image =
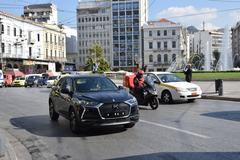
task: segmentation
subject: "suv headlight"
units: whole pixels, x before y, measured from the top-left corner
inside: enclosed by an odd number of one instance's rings
[[[82,106],[95,106],[99,104],[98,102],[92,101],[83,100],[79,100],[78,103]]]
[[[179,92],[187,92],[189,91],[185,88],[181,88],[179,87],[175,89]]]
[[[124,102],[130,105],[137,105],[138,103],[135,97],[134,97]]]

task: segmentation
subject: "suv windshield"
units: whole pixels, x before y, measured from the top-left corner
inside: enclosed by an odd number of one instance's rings
[[[174,74],[160,74],[156,75],[158,76],[160,80],[164,83],[173,82],[182,82],[183,80]]]
[[[104,77],[79,77],[74,80],[75,87],[76,92],[90,92],[107,91],[114,91],[118,90],[117,86],[110,80],[108,78]]]
[[[25,78],[23,77],[17,77],[16,80],[25,80]]]

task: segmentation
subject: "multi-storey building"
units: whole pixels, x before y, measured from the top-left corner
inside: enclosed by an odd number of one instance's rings
[[[182,25],[172,22],[166,19],[160,19],[160,21],[151,21],[144,25],[143,26],[143,41],[144,47],[143,52],[144,62],[144,66],[146,66],[148,71],[164,71],[168,69],[172,64],[178,62],[182,64],[183,59],[185,62],[189,54],[188,43],[188,39],[187,35],[186,30]],[[175,67],[177,67],[176,64]]]
[[[81,0],[78,5],[77,12],[77,21],[78,31],[77,29],[78,37],[78,55],[79,59],[75,61],[79,62],[80,66],[84,66],[86,63],[88,56],[90,56],[90,52],[89,49],[95,44],[99,44],[103,47],[106,60],[111,64],[112,58],[112,54],[111,23],[111,1],[107,0]]]
[[[109,63],[112,69],[121,69],[132,70],[136,65],[136,63],[141,64],[142,60],[141,59],[141,25],[147,21],[147,0],[79,0],[79,3],[77,11],[78,25],[78,39],[79,59],[81,65],[85,65],[87,58],[89,55],[89,48],[95,43],[100,44],[104,49],[105,58]]]
[[[45,22],[51,24],[58,24],[58,19],[57,8],[54,4],[50,3],[46,3],[48,4],[36,4],[32,5],[24,6],[24,17],[36,22]]]
[[[141,27],[147,20],[148,15],[147,8],[147,0],[124,0],[126,1],[118,0],[112,0],[112,14],[113,46],[113,68],[118,68],[128,70],[132,70],[137,64],[141,67],[142,63],[141,48],[142,50],[141,39]]]
[[[212,66],[215,59],[214,55],[213,57],[213,52],[217,51],[218,52],[221,54],[223,46],[223,37],[224,33],[220,31],[201,31],[194,33],[194,39],[193,37],[194,42],[194,46],[193,47],[194,53],[198,54],[196,55],[203,54],[204,56],[204,69],[207,70],[211,70],[213,69]]]
[[[240,67],[240,22],[238,22],[235,27],[232,28],[232,48],[233,66],[236,67]]]
[[[1,32],[0,39],[1,49],[0,53],[4,68],[17,68],[26,73],[32,73],[43,72],[47,70],[56,71],[62,70],[62,66],[66,61],[66,35],[63,30],[63,29],[57,26],[43,23],[39,23],[35,22],[7,13],[0,11]]]

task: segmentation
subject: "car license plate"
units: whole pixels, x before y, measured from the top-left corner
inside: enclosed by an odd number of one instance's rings
[[[192,96],[196,96],[198,94],[196,92],[192,92]]]
[[[125,116],[125,112],[123,111],[119,111],[121,112],[112,112],[105,115],[108,117],[121,117]]]

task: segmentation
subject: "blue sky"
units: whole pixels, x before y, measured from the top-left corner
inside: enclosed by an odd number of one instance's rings
[[[202,22],[205,21],[206,27],[210,29],[218,27],[224,27],[227,25],[234,26],[239,19],[240,21],[240,0],[149,0],[149,20],[156,20],[163,17],[168,18],[173,21],[181,23],[186,26],[190,25],[194,25],[199,28],[202,26]],[[77,0],[16,0],[0,0],[0,10],[7,11],[19,15],[21,15],[23,11],[22,9],[23,5],[31,4],[36,3],[47,3],[51,2],[55,3],[60,10],[59,13],[59,21],[63,23],[72,27],[76,26],[76,22],[75,13],[77,5]],[[211,12],[208,14],[195,16],[191,16],[185,17],[183,15],[196,14],[203,12]],[[230,12],[215,12],[221,10],[232,9],[234,8],[239,8],[239,10],[235,10]],[[176,17],[177,16],[182,16],[184,17]],[[174,17],[176,18],[170,18]]]

